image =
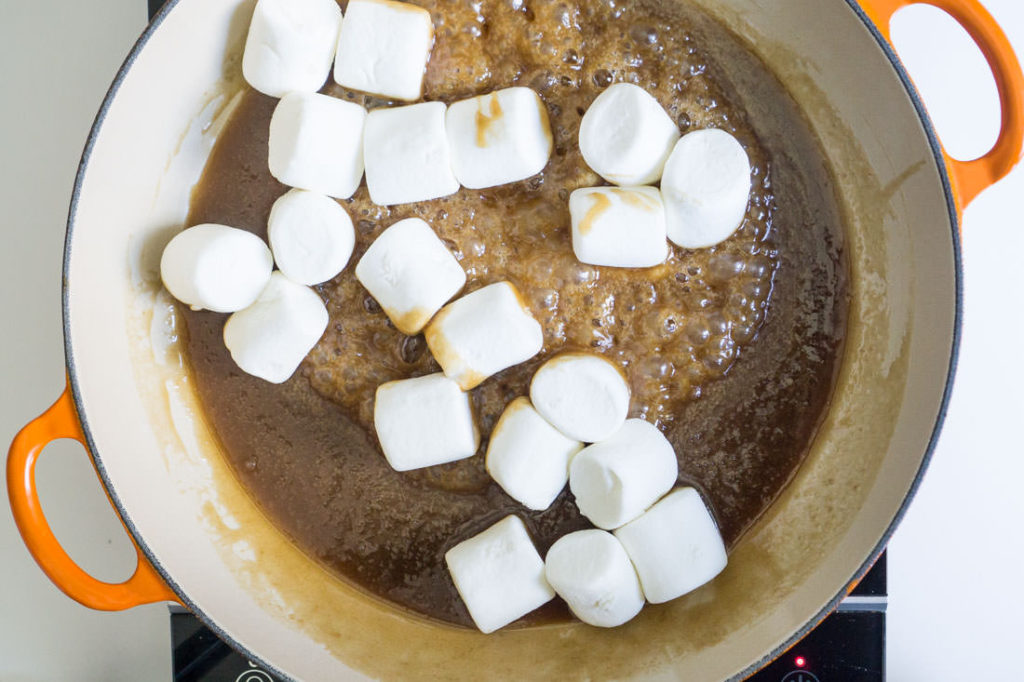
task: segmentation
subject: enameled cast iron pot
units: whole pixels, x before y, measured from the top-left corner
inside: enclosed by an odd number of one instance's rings
[[[960,319],[959,213],[978,193],[1008,173],[1020,157],[1024,135],[1024,78],[1005,35],[976,0],[924,0],[952,14],[974,38],[994,71],[1002,106],[1002,131],[993,150],[975,162],[956,162],[943,153],[910,81],[887,43],[890,16],[908,0],[692,0],[739,35],[785,84],[812,124],[832,165],[847,218],[853,299],[844,362],[834,399],[805,464],[777,502],[736,547],[726,571],[710,585],[664,607],[647,609],[627,627],[606,631],[576,623],[485,635],[412,618],[331,577],[269,524],[227,471],[196,402],[175,338],[173,309],[159,287],[156,263],[160,245],[183,224],[188,198],[233,94],[240,91],[238,60],[253,0],[172,0],[148,28],[117,75],[90,135],[74,189],[67,231],[63,297],[68,389],[56,403],[15,438],[8,457],[7,480],[13,513],[29,549],[48,576],[71,597],[92,608],[116,610],[162,600],[180,601],[227,640],[269,669],[303,680],[373,678],[648,678],[710,680],[741,677],[774,658],[830,612],[880,553],[916,488],[936,439],[952,380]],[[109,585],[87,575],[62,551],[42,514],[34,483],[34,466],[45,444],[57,438],[77,438],[90,453],[100,478],[138,548],[138,568],[127,582]]]

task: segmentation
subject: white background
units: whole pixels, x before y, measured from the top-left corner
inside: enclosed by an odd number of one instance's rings
[[[1023,446],[1019,435],[1024,413],[1024,311],[1019,297],[1024,285],[1023,168],[975,201],[964,220],[965,323],[959,373],[945,429],[924,485],[890,548],[888,667],[890,680],[1012,679],[1019,675],[1024,593],[1019,584],[1024,550]],[[61,258],[67,207],[78,159],[94,115],[112,77],[146,22],[145,0],[0,0],[0,318],[5,321],[0,351],[0,444],[8,444],[16,430],[57,398],[64,380],[60,306]],[[133,681],[170,679],[170,639],[166,607],[158,605],[112,614],[94,612],[77,605],[53,587],[27,554],[5,505],[0,505],[0,680]],[[949,148],[958,157],[977,156],[994,141],[999,119],[992,82],[977,51],[948,18],[932,8],[914,7],[897,16],[893,33]],[[134,556],[82,450],[60,442],[48,449],[39,466],[39,485],[46,513],[69,553],[97,578],[123,580],[133,569]],[[982,0],[1007,30],[1019,54],[1024,55],[1024,1]]]

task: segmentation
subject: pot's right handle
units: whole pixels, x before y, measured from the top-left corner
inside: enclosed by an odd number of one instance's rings
[[[890,21],[894,13],[904,7],[916,4],[928,4],[945,11],[961,24],[979,47],[993,72],[1000,99],[1002,120],[1000,134],[993,148],[980,158],[970,161],[959,161],[945,154],[946,164],[952,179],[958,204],[961,211],[981,192],[1007,175],[1021,159],[1024,151],[1024,78],[1020,64],[1006,35],[991,15],[978,0],[859,0],[861,6],[885,38],[891,44]]]
[[[127,609],[139,605],[162,601],[180,601],[135,544],[138,560],[134,574],[123,583],[106,583],[91,576],[78,566],[63,549],[46,521],[35,485],[35,467],[39,456],[49,442],[65,438],[75,440],[87,446],[69,386],[58,400],[45,412],[25,426],[14,439],[9,450],[7,465],[7,484],[10,503],[16,524],[32,556],[55,585],[70,597],[89,608],[111,611]]]

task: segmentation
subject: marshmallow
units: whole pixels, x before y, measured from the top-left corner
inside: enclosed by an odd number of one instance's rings
[[[446,552],[445,559],[454,583],[474,622],[481,631],[488,634],[520,618],[553,599],[555,594],[545,577],[544,563],[534,546],[521,519],[515,516],[508,516],[481,533],[458,544]]]
[[[552,358],[539,368],[531,381],[530,394],[533,405],[544,418],[568,437],[581,441],[591,443],[603,440],[617,431],[625,422],[630,402],[630,389],[622,373],[611,363],[600,356],[586,353],[565,353]]]
[[[376,432],[387,461],[396,471],[407,471],[473,457],[479,446],[480,438],[468,395],[453,381],[438,373],[421,377],[382,384],[376,391],[374,418]]]
[[[609,87],[597,97],[582,118],[579,136],[580,149],[586,163],[597,173],[611,183],[624,186],[643,185],[656,182],[661,176],[667,159],[680,135],[676,125],[656,99],[637,85],[626,83],[618,83]]]
[[[273,205],[268,222],[268,237],[276,264],[283,274],[296,283],[307,285],[315,285],[332,279],[343,270],[352,254],[355,238],[352,221],[343,207],[326,195],[294,189],[279,198]]]
[[[458,192],[459,184],[452,171],[448,144],[445,129],[445,105],[440,102],[429,102],[409,106],[374,110],[367,117],[364,136],[364,152],[366,163],[366,180],[371,199],[378,205],[404,204],[439,198]]]
[[[497,372],[526,361],[538,353],[543,345],[543,332],[541,326],[533,317],[515,287],[507,282],[500,282],[483,288],[454,301],[443,308],[426,328],[425,335],[428,346],[447,376],[457,381],[464,390],[470,390]]]
[[[329,318],[326,307],[320,297],[310,288],[293,282],[279,272],[274,272],[266,287],[252,305],[230,316],[223,329],[223,339],[234,361],[243,371],[272,383],[283,383],[292,375],[326,330]]]
[[[447,111],[446,125],[454,173],[459,182],[467,188],[478,189],[492,187],[526,179],[543,170],[549,160],[553,145],[553,140],[547,110],[537,93],[526,87],[513,87],[452,104]]]
[[[565,600],[574,614],[583,622],[600,627],[615,627],[623,624],[637,615],[644,605],[645,599],[635,570],[625,550],[617,539],[607,531],[590,529],[574,532],[562,537],[552,545],[545,559],[545,574],[549,583],[560,597]]]
[[[355,272],[357,279],[377,301],[399,331],[408,335],[418,334],[440,308],[462,289],[466,281],[465,272],[451,253],[426,222],[417,218],[410,218],[394,224],[385,230],[372,244],[357,264]]]
[[[258,0],[250,25],[243,56],[242,70],[245,80],[255,89],[272,97],[280,97],[291,91],[316,92],[323,86],[330,72],[342,19],[342,13],[335,0]]]
[[[334,74],[335,82],[345,87],[385,97],[408,101],[419,100],[422,90],[422,83],[434,38],[432,20],[429,12],[415,5],[387,0],[350,0],[338,39]]]
[[[196,310],[206,309],[221,313],[238,311],[253,303],[269,281],[273,265],[272,255],[264,242],[252,233],[222,225],[203,224],[186,229],[172,238],[163,251],[160,266],[163,283],[172,296]]]
[[[343,199],[351,197],[359,185],[363,171],[363,128],[366,117],[366,110],[354,103],[315,93],[289,93],[281,99],[272,115],[269,137],[269,168],[272,175],[283,184]]]
[[[679,597],[710,581],[724,569],[727,563],[727,553],[715,521],[696,490],[692,488],[681,488],[667,496],[636,520],[615,531],[615,535],[620,541],[634,564],[646,597],[652,603],[662,603]]]
[[[584,445],[563,435],[540,416],[524,396],[514,400],[507,406],[491,434],[486,456],[486,468],[497,483],[512,497],[529,508],[540,511],[548,508],[565,486],[568,479],[568,467],[572,458]]]
[[[575,190],[570,196],[569,205],[571,216],[573,249],[578,260],[593,265],[640,268],[656,266],[664,262],[668,255],[664,209],[660,193],[655,187],[612,188],[598,187]]]
[[[712,246],[731,236],[743,222],[751,188],[751,170],[748,156],[740,143],[729,133],[716,129],[705,129],[686,134],[676,145],[666,165],[661,187],[666,213],[667,235],[674,243],[685,248],[698,249]]]
[[[678,475],[678,464],[674,449],[657,427],[641,419],[629,419],[608,439],[586,448],[575,457],[570,467],[570,487],[581,513],[597,526],[609,530],[617,528],[631,521],[639,516],[674,486]]]

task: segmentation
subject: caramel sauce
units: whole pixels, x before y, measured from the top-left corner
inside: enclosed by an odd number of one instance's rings
[[[610,209],[612,205],[610,200],[606,195],[596,193],[588,196],[592,199],[592,204],[580,222],[579,227],[579,232],[583,235],[588,234],[593,228],[595,221],[599,219],[604,213]]]
[[[632,207],[645,212],[653,212],[659,210],[660,206],[655,200],[638,192],[625,189],[612,189],[611,193],[620,198],[623,202]]]
[[[490,128],[502,119],[504,114],[498,98],[493,95],[479,99],[479,107],[475,117],[476,133],[476,140],[477,146],[483,148],[488,146],[487,138]],[[484,113],[485,101],[489,101],[489,113]]]
[[[400,313],[396,311],[385,309],[385,312],[399,330],[406,334],[413,334],[413,330],[422,329],[431,319],[431,312],[421,307],[414,307],[413,309]]]
[[[488,437],[506,405],[526,394],[538,365],[561,351],[599,353],[624,372],[633,393],[630,416],[650,420],[665,432],[680,458],[680,484],[695,485],[708,500],[730,547],[775,499],[802,460],[831,395],[845,331],[847,302],[843,228],[826,163],[814,136],[781,85],[749,55],[710,57],[698,14],[685,3],[535,2],[414,0],[433,14],[436,41],[424,82],[424,98],[448,103],[520,84],[540,93],[543,116],[550,116],[554,154],[544,172],[523,182],[406,206],[375,207],[363,186],[343,204],[356,226],[356,247],[350,264],[335,280],[315,287],[331,313],[329,329],[290,381],[277,386],[244,374],[234,364],[221,339],[225,315],[182,309],[192,372],[204,408],[239,479],[271,518],[302,548],[334,572],[394,604],[452,623],[472,625],[443,563],[445,550],[512,513],[523,518],[542,555],[560,535],[591,526],[579,513],[567,488],[547,511],[533,512],[514,502],[489,478],[483,463]],[[386,463],[373,431],[373,393],[381,383],[440,371],[421,335],[407,336],[397,329],[354,277],[354,265],[383,229],[407,217],[422,217],[444,239],[468,275],[465,293],[504,279],[513,283],[544,331],[544,349],[535,359],[486,379],[470,393],[482,435],[481,450],[471,459],[412,472],[396,473]],[[685,131],[710,127],[726,129],[743,144],[751,160],[753,185],[745,221],[733,237],[710,249],[691,251],[673,246],[665,265],[643,270],[592,267],[577,262],[571,249],[568,196],[575,189],[603,184],[578,153],[580,115],[611,82],[635,82],[653,94]],[[266,222],[273,202],[287,190],[267,170],[267,130],[276,100],[247,91],[219,139],[193,197],[189,223],[222,222],[266,237]],[[745,101],[729,76],[738,67],[759,84],[758,101]],[[391,104],[328,84],[323,92],[373,108]],[[557,600],[527,618],[529,623],[570,617]]]

